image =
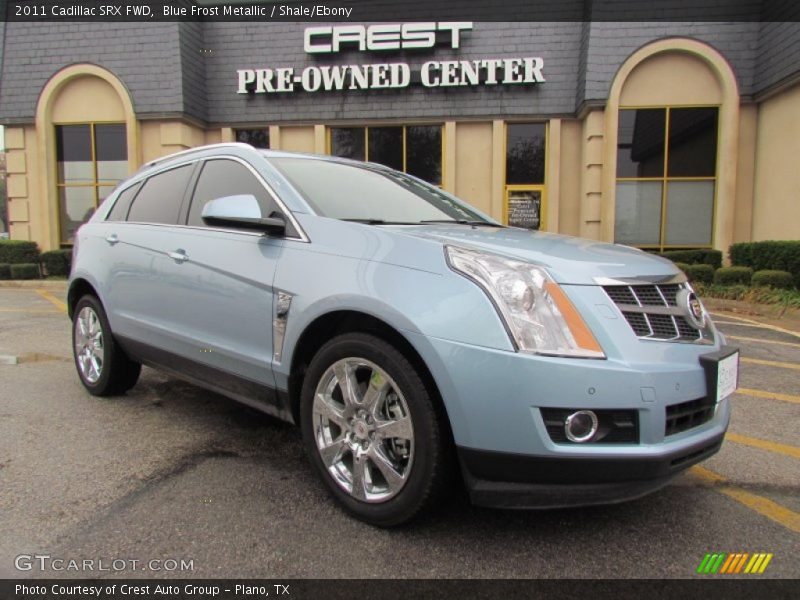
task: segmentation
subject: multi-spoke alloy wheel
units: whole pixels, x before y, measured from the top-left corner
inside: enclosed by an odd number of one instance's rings
[[[80,310],[74,323],[75,332],[74,339],[76,357],[78,366],[83,377],[86,381],[92,384],[96,383],[101,376],[104,358],[103,333],[99,318],[93,308],[86,306]]]
[[[414,461],[414,429],[406,400],[397,385],[383,369],[365,359],[349,357],[337,361],[326,370],[319,382],[314,396],[313,415],[317,447],[324,464],[338,485],[356,499],[367,502],[383,502],[396,495],[405,485]]]
[[[134,386],[138,379],[142,366],[128,357],[122,349],[117,346],[102,304],[95,296],[87,294],[78,300],[72,313],[73,323],[73,350],[75,362],[82,384],[92,394],[98,396],[107,396],[122,393]]]
[[[384,339],[369,333],[354,332],[340,334],[327,342],[318,350],[303,373],[299,415],[304,444],[313,466],[331,493],[347,511],[365,522],[384,527],[392,527],[408,522],[421,512],[433,507],[444,495],[454,469],[453,455],[446,423],[432,397],[430,384],[425,383],[423,366],[409,359],[411,350],[402,351]]]

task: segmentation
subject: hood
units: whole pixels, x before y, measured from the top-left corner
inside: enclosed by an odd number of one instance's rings
[[[627,278],[640,277],[658,279],[680,273],[671,261],[630,247],[563,235],[512,228],[497,228],[442,224],[432,225],[392,227],[394,232],[501,255],[543,266],[557,282],[567,284],[595,285],[595,278]]]

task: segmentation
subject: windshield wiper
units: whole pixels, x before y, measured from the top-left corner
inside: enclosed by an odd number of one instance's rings
[[[346,218],[340,220],[348,222],[353,222],[366,224],[373,225],[415,225],[419,223],[417,222],[388,221],[382,219],[370,218]]]
[[[475,226],[495,227],[504,228],[504,225],[482,221],[459,219],[433,219],[431,220],[423,220],[418,223],[425,224],[455,224]]]

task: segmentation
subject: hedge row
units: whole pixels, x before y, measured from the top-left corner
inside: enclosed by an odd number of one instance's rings
[[[733,286],[737,285],[759,287],[769,287],[780,289],[790,290],[794,288],[792,275],[788,272],[777,270],[763,270],[754,272],[750,267],[733,266],[714,269],[708,264],[694,264],[676,263],[677,267],[682,270],[692,283],[711,284],[722,286]]]
[[[62,277],[68,277],[71,267],[71,250],[66,249],[56,250],[40,253],[38,247],[35,242],[16,240],[0,240],[0,279],[26,279],[37,278],[41,276]],[[36,276],[31,276],[33,271],[29,265],[36,267]],[[16,265],[26,265],[21,269],[11,269]],[[17,276],[13,273],[21,274],[23,276]]]
[[[0,240],[0,263],[5,264],[34,263],[39,263],[39,250],[37,244],[34,242],[18,240]]]
[[[42,253],[40,259],[42,265],[47,276],[66,277],[70,274],[72,252],[69,250],[54,250]]]
[[[714,269],[719,269],[722,264],[722,252],[718,250],[708,249],[699,249],[695,250],[679,250],[665,251],[658,254],[676,263],[684,263],[690,265],[697,265],[702,264],[709,265]]]
[[[732,264],[736,266],[751,267],[754,271],[771,270],[779,270],[789,272],[792,276],[794,285],[800,289],[800,241],[767,241],[732,244],[729,250],[729,256]]]

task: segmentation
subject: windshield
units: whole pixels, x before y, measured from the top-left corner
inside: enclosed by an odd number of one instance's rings
[[[270,159],[271,163],[283,173],[319,215],[344,220],[355,220],[375,223],[418,223],[428,221],[464,221],[490,224],[486,218],[433,186],[399,172],[362,165],[354,165],[322,160],[284,157]]]

